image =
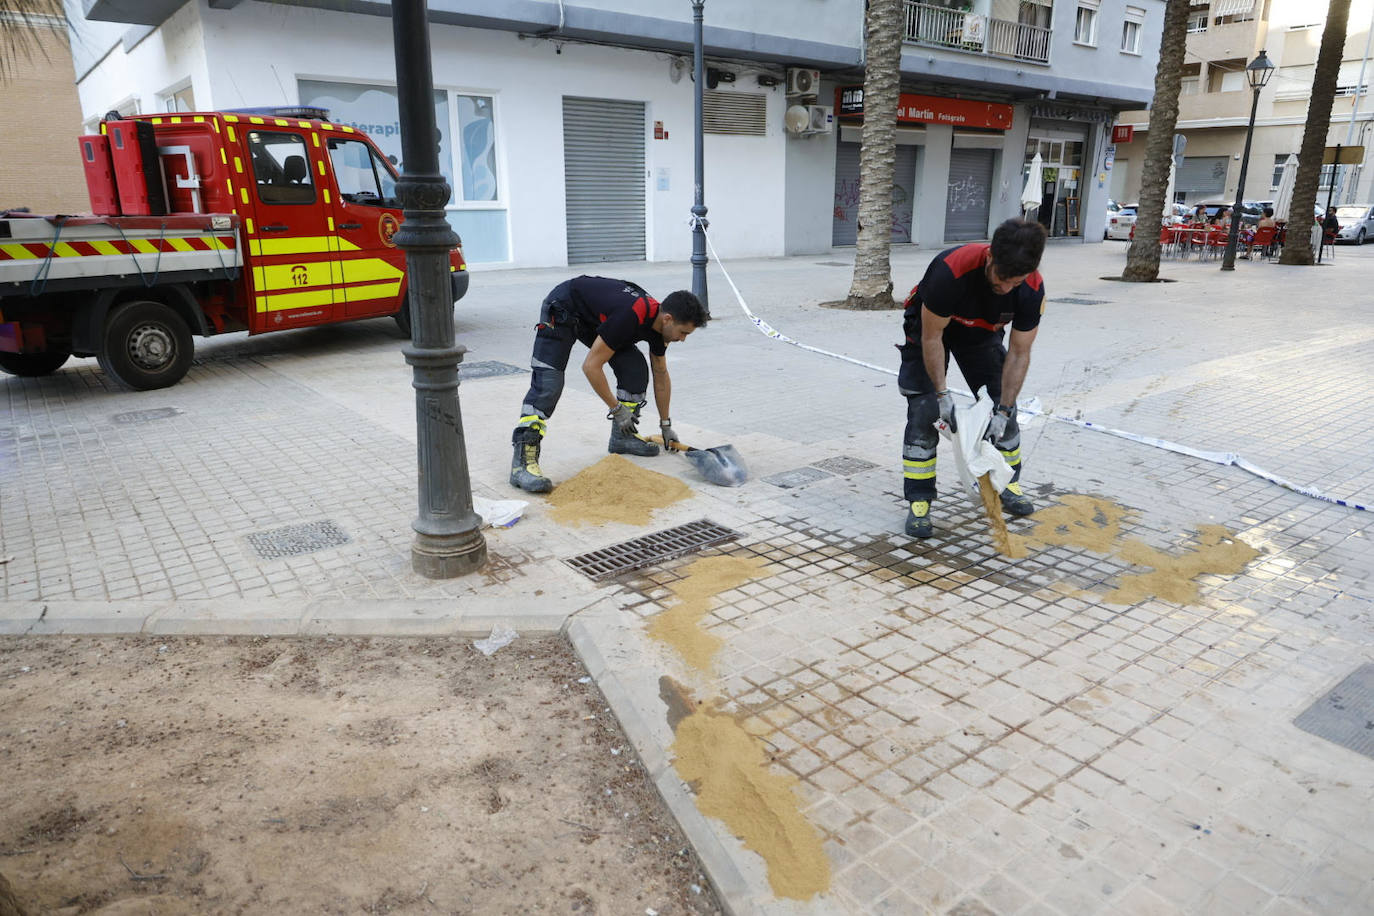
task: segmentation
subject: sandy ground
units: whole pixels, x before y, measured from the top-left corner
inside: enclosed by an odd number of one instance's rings
[[[523,639],[487,658],[460,639],[10,638],[0,640],[0,869],[31,913],[615,913],[719,913],[719,908],[683,835],[671,819],[601,696],[563,640]]]

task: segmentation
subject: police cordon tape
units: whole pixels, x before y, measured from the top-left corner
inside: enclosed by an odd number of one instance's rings
[[[1296,484],[1266,470],[1235,453],[1202,450],[1168,440],[1146,436],[1097,424],[1092,421],[1046,413],[1032,403],[1018,403],[1018,413],[1042,417],[1224,466],[1234,466],[1253,475],[1302,495],[1359,511],[1369,511],[1369,506],[1331,496],[1314,487]],[[708,232],[703,231],[711,256],[723,274],[744,314],[762,334],[771,339],[820,355],[836,359],[891,376],[898,375],[894,369],[867,362],[842,354],[805,344],[775,329],[751,310],[716,252]],[[965,397],[974,397],[970,392],[960,389],[952,389]],[[689,222],[694,228],[699,218],[695,216]]]

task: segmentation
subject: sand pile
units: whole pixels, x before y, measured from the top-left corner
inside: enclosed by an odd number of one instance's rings
[[[561,524],[571,526],[598,525],[611,521],[640,526],[650,523],[653,511],[683,500],[693,495],[690,487],[678,479],[643,468],[617,454],[608,456],[555,488],[548,498],[554,520]]]
[[[720,593],[743,584],[751,579],[767,575],[763,570],[768,561],[761,557],[712,556],[698,559],[686,567],[684,578],[668,586],[679,600],[677,604],[650,620],[647,631],[651,637],[672,646],[690,666],[700,671],[708,672],[715,654],[724,643],[720,638],[700,627],[700,621],[710,610],[712,599]]]

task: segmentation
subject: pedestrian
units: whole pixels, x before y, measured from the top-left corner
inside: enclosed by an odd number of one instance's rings
[[[1000,224],[989,243],[970,243],[943,251],[931,263],[906,300],[904,316],[905,343],[901,347],[899,390],[908,400],[903,449],[904,497],[909,506],[904,529],[909,536],[926,539],[934,533],[929,515],[936,494],[937,419],[942,419],[953,429],[957,428],[956,408],[945,377],[951,354],[972,391],[984,387],[995,403],[987,435],[1013,470],[1013,479],[999,496],[1004,509],[1015,516],[1027,516],[1035,507],[1020,485],[1021,461],[1016,401],[1026,374],[1043,307],[1045,289],[1038,268],[1047,238],[1041,224],[1013,218]],[[1003,329],[1010,323],[1009,347],[1004,344]]]
[[[661,303],[636,284],[624,280],[583,275],[561,283],[550,292],[542,304],[531,360],[532,377],[512,439],[514,448],[510,485],[532,493],[550,492],[554,486],[539,467],[542,438],[562,392],[566,367],[576,341],[590,348],[581,368],[596,395],[606,404],[611,425],[609,453],[648,456],[659,454],[659,447],[638,436],[638,422],[652,372],[654,397],[665,445],[679,441],[670,424],[671,382],[666,363],[666,345],[683,340],[710,319],[708,311],[693,293],[683,290],[671,293]],[[648,365],[636,344],[647,341],[650,357]],[[613,390],[606,377],[608,364],[617,384]]]

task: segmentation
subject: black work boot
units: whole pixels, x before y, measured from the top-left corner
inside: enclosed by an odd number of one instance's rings
[[[624,454],[645,457],[657,456],[660,452],[658,445],[646,441],[638,436],[633,427],[629,430],[622,432],[613,421],[608,445],[608,451],[613,454]],[[637,422],[640,407],[621,400],[624,406],[633,406]]]
[[[1005,511],[1014,516],[1022,517],[1031,515],[1034,511],[1034,505],[1032,501],[1023,491],[1019,482],[1011,482],[1000,495],[1000,500]]]
[[[933,527],[929,518],[930,502],[926,501],[914,501],[909,504],[909,510],[906,517],[905,526],[905,533],[911,537],[924,539],[933,536]]]
[[[543,475],[538,463],[541,449],[541,438],[537,431],[526,428],[516,429],[513,439],[514,452],[509,480],[512,486],[530,493],[546,493],[551,491],[553,487],[552,481]]]

